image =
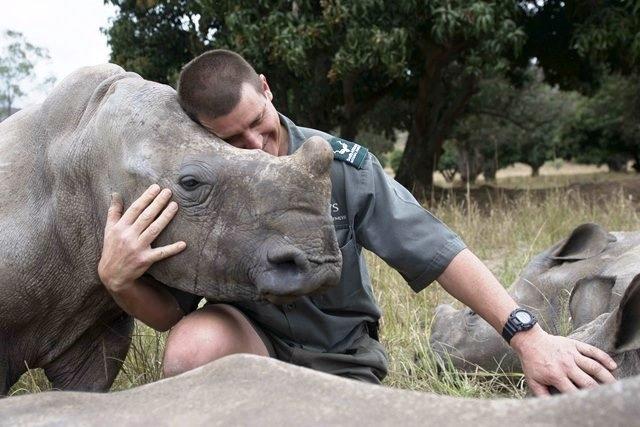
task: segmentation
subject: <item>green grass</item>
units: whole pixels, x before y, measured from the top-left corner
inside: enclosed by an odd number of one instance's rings
[[[568,234],[574,227],[585,222],[596,222],[613,231],[636,230],[640,228],[637,205],[619,189],[594,198],[592,194],[576,189],[551,188],[542,196],[526,191],[514,196],[483,200],[481,206],[473,200],[458,202],[445,199],[433,206],[431,211],[462,236],[469,247],[484,261],[506,287],[513,282],[532,256]],[[523,376],[483,372],[471,374],[460,373],[451,368],[439,372],[428,345],[429,331],[435,307],[439,304],[453,301],[436,283],[419,294],[413,293],[401,277],[376,256],[368,252],[367,258],[375,292],[384,314],[381,324],[381,338],[390,355],[390,369],[385,384],[392,387],[435,392],[450,395],[472,397],[523,396]],[[165,335],[157,333],[142,325],[137,325],[132,348],[112,389],[119,390],[157,380],[161,377],[161,361]],[[11,391],[16,394],[47,390],[49,385],[41,371],[31,371],[25,374]],[[509,181],[508,186],[527,189],[551,186],[550,177],[535,179],[516,183]],[[555,185],[562,185],[577,178],[559,177]],[[619,181],[619,176],[610,176]]]

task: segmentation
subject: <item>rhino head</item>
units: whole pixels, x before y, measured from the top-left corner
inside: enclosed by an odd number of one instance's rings
[[[176,93],[171,87],[145,80],[116,66],[80,70],[59,85],[58,92],[86,98],[80,118],[73,126],[82,130],[72,143],[68,141],[51,151],[58,182],[63,183],[59,197],[78,207],[78,201],[69,196],[84,193],[88,199],[82,202],[99,222],[98,231],[103,226],[111,192],[121,192],[126,206],[138,197],[152,182],[171,189],[179,208],[178,214],[155,242],[158,246],[184,239],[188,248],[178,255],[156,264],[148,271],[154,278],[170,286],[218,301],[265,299],[279,302],[338,284],[341,268],[341,259],[329,210],[331,185],[329,176],[333,153],[328,144],[320,138],[311,138],[292,156],[277,158],[258,150],[239,150],[215,137],[190,119],[179,106]],[[54,93],[47,102],[60,102]],[[67,217],[73,217],[74,211],[67,211]],[[57,204],[64,211],[65,201]]]
[[[574,229],[570,235],[533,258],[516,281],[510,288],[509,292],[516,302],[534,313],[543,329],[554,334],[562,333],[569,321],[566,307],[569,301],[571,291],[578,280],[590,277],[596,272],[600,272],[607,262],[600,255],[616,241],[616,237],[595,224],[583,224]],[[521,370],[519,359],[515,353],[492,327],[469,308],[457,310],[449,305],[439,305],[436,310],[431,329],[430,344],[437,358],[444,362],[450,360],[452,365],[459,369],[471,371],[480,367],[486,370],[516,372]]]
[[[640,274],[638,274],[631,281],[613,311],[602,314],[590,322],[578,328],[569,337],[584,342],[602,349],[612,355],[618,366],[615,373],[616,377],[621,378],[637,375],[640,371]]]

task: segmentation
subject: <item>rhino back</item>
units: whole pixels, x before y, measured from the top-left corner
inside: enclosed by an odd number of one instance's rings
[[[90,314],[113,311],[115,305],[100,286],[87,286],[85,282],[98,279],[95,270],[96,237],[78,234],[80,219],[61,218],[59,210],[89,204],[78,195],[61,195],[59,190],[62,186],[58,179],[61,166],[70,169],[75,167],[72,159],[65,159],[65,147],[74,143],[74,135],[80,131],[81,122],[92,107],[92,99],[98,101],[99,90],[109,78],[125,73],[119,66],[109,65],[80,69],[61,82],[43,104],[22,110],[0,124],[0,349],[10,352],[24,344],[24,349],[29,347],[27,342],[21,344],[20,339],[37,336],[43,339],[46,348],[29,349],[29,359],[33,364],[45,362],[41,356],[51,359],[68,347],[89,324],[99,317]],[[78,325],[71,331],[67,320],[81,310],[87,315],[78,317]],[[46,335],[57,336],[54,344],[46,339]],[[55,314],[66,313],[66,317]]]
[[[411,426],[435,425],[439,426],[566,425],[594,426],[605,425],[635,425],[640,415],[637,395],[640,390],[640,378],[633,378],[592,390],[540,399],[466,399],[372,385],[337,377],[267,358],[245,355],[235,355],[224,358],[182,375],[127,391],[103,394],[56,392],[14,397],[0,401],[0,411],[8,425],[166,425],[252,425],[307,426],[361,425],[384,426],[401,424]]]

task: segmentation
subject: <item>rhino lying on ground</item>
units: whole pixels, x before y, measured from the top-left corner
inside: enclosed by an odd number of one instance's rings
[[[640,393],[640,377],[622,380],[614,384],[572,394],[536,399],[510,399],[488,400],[455,398],[372,385],[310,370],[268,358],[245,355],[232,355],[176,377],[126,391],[104,394],[69,392],[52,392],[8,398],[0,401],[0,425],[59,426],[91,425],[100,426],[163,425],[212,426],[258,425],[275,426],[385,425],[436,426],[529,426],[533,425],[626,426],[637,425],[640,414],[637,398]]]
[[[100,282],[97,271],[107,210],[112,192],[121,192],[126,205],[139,196],[152,182],[171,188],[181,210],[155,242],[160,246],[184,239],[187,250],[153,266],[148,273],[164,284],[216,300],[278,299],[302,295],[337,284],[341,269],[341,259],[329,211],[332,152],[327,142],[317,138],[306,142],[295,155],[278,159],[258,150],[240,150],[223,143],[188,118],[178,105],[175,91],[168,86],[150,82],[113,64],[81,69],[60,83],[42,105],[21,111],[0,124],[0,396],[29,368],[42,367],[55,388],[78,390],[108,390],[128,349],[132,319],[119,309]]]
[[[585,224],[576,228],[570,236],[535,257],[508,291],[518,303],[534,312],[544,330],[554,334],[568,333],[570,337],[601,348],[613,356],[619,367],[613,374],[619,378],[640,374],[640,232],[626,232],[608,233],[596,224]],[[468,308],[457,310],[447,304],[437,307],[431,330],[430,344],[436,355],[445,363],[451,362],[457,368],[470,371],[480,368],[490,371],[521,372],[521,367],[515,353],[492,327]]]

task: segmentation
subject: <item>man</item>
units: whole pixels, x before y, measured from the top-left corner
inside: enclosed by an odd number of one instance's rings
[[[609,370],[616,368],[613,360],[599,349],[576,341],[546,334],[525,311],[521,311],[492,274],[453,232],[420,206],[406,189],[385,175],[377,159],[362,147],[316,130],[298,127],[276,111],[272,103],[273,95],[265,77],[257,74],[243,58],[231,51],[218,50],[205,53],[185,66],[180,77],[178,94],[181,105],[192,118],[218,137],[239,148],[260,149],[274,156],[292,154],[309,136],[318,135],[331,141],[335,155],[332,171],[332,214],[343,258],[343,272],[339,286],[324,295],[300,298],[293,303],[279,306],[268,303],[209,304],[196,311],[197,297],[157,286],[141,276],[151,264],[144,255],[151,249],[132,244],[142,232],[140,226],[134,228],[135,218],[158,218],[163,229],[177,210],[168,190],[153,186],[129,208],[121,220],[122,205],[115,199],[110,210],[99,274],[107,288],[125,311],[157,329],[172,328],[167,341],[164,360],[165,375],[174,375],[229,354],[244,352],[273,357],[289,362],[338,375],[375,383],[385,377],[387,366],[386,354],[377,339],[377,321],[381,315],[374,301],[361,247],[372,250],[400,272],[417,293],[435,279],[452,295],[467,305],[503,334],[521,358],[524,372],[534,393],[541,396],[549,393],[548,385],[565,392],[615,380]],[[179,242],[166,248],[167,257],[185,248]]]

